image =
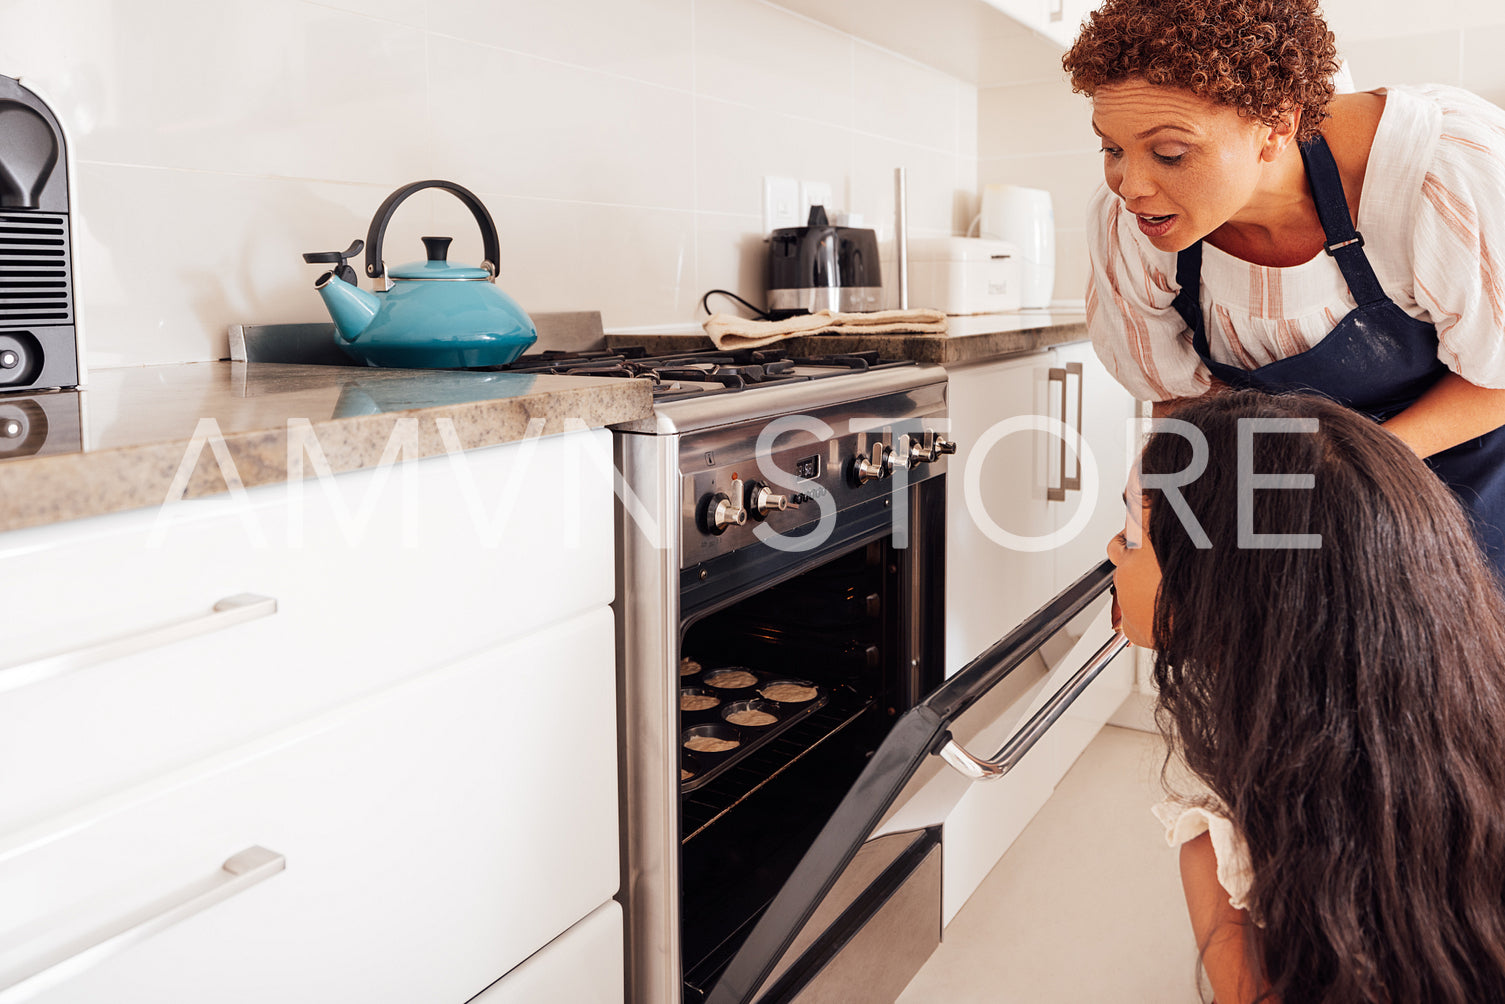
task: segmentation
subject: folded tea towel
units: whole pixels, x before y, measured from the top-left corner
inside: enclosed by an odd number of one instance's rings
[[[797,315],[776,321],[754,320],[726,314],[714,314],[705,321],[704,328],[718,349],[754,348],[793,336],[832,333],[849,334],[904,333],[944,333],[946,329],[946,315],[938,310],[916,309],[841,313],[825,310],[811,314]]]

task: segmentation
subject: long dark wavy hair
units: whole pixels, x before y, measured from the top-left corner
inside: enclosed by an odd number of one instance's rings
[[[1449,490],[1396,438],[1363,417],[1315,396],[1227,392],[1191,402],[1173,414],[1198,429],[1208,445],[1206,472],[1179,490],[1212,546],[1200,548],[1164,492],[1147,489],[1149,541],[1163,571],[1154,616],[1157,722],[1190,769],[1205,782],[1248,844],[1253,874],[1246,942],[1249,962],[1281,1004],[1351,1002],[1416,1003],[1505,1001],[1505,600],[1471,534],[1468,518]],[[1318,420],[1316,433],[1252,433],[1247,473],[1315,476],[1310,489],[1251,487],[1253,533],[1320,534],[1320,548],[1240,548],[1240,424],[1261,418]],[[1182,472],[1193,465],[1193,441],[1170,431],[1156,431],[1141,457],[1144,475]]]

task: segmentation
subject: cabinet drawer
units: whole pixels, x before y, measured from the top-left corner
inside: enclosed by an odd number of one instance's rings
[[[621,908],[614,900],[602,906],[474,999],[470,1004],[539,1004],[544,1001],[577,1004],[622,1004],[624,997],[624,940]]]
[[[47,1002],[290,1004],[351,1000],[370,1002],[465,1002],[612,896],[618,884],[613,621],[604,607],[515,642],[467,658],[236,750],[60,817],[52,831],[9,835],[0,846],[0,986],[11,984],[46,961],[94,944],[133,920],[160,916],[177,899],[214,885],[222,861],[256,844],[284,856],[286,868],[59,981],[35,999]]]
[[[609,459],[609,434],[599,430],[518,443],[306,483],[252,490],[241,501],[224,498],[172,505],[159,526],[157,510],[132,512],[0,536],[0,608],[6,609],[6,641],[0,667],[0,831],[27,824],[145,777],[229,747],[421,672],[610,601],[613,590],[610,486],[591,467],[589,450]],[[10,686],[41,658],[115,640],[137,650],[20,687]],[[250,593],[275,600],[276,613],[220,629],[205,620],[217,600]],[[168,644],[153,636],[162,626],[192,620],[208,630]]]

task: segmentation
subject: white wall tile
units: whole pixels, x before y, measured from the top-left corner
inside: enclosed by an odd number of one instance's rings
[[[1505,105],[1505,25],[1472,28],[1462,34],[1462,85],[1498,104]]]
[[[423,3],[412,0],[305,0],[312,6],[322,6],[421,28],[428,27],[428,12]]]
[[[981,159],[1099,149],[1098,141],[1091,128],[1091,103],[1086,97],[1072,93],[1062,78],[1054,80],[1010,86],[980,88],[978,96],[979,111],[978,152]]]
[[[695,275],[695,218],[692,212],[516,198],[493,192],[477,193],[495,218],[501,238],[498,284],[528,311],[600,310],[606,326],[636,326],[689,316],[699,292]],[[460,202],[441,203],[435,217],[441,233],[473,233],[476,228]],[[468,238],[472,257],[463,257],[464,245],[453,259],[468,262],[480,258],[475,238]]]
[[[879,48],[859,42],[854,48],[855,107],[853,125],[857,131],[953,153],[958,151],[960,135],[956,116],[945,111],[956,107],[956,92],[964,86],[956,79],[911,62]]]
[[[1465,15],[1464,5],[1479,0],[1429,0],[1422,6],[1414,0],[1326,0],[1320,5],[1324,18],[1337,37],[1340,51],[1356,40],[1382,38],[1404,38],[1419,30],[1436,31],[1463,26]]]
[[[1082,229],[1058,228],[1056,235],[1056,273],[1052,296],[1053,300],[1084,301],[1090,265],[1088,258],[1086,231]]]
[[[978,88],[963,85],[957,88],[958,156],[975,159],[978,155]]]
[[[725,289],[762,308],[766,307],[768,243],[759,217],[702,213],[697,215],[696,291],[694,309],[684,320],[702,320],[708,315],[699,309],[699,300],[710,289]],[[708,305],[710,312],[746,315],[746,311],[730,300],[720,296],[710,298]]]
[[[698,93],[775,112],[809,118],[844,127],[851,127],[853,111],[853,38],[758,0],[695,0],[696,85]]]
[[[865,225],[874,227],[885,240],[892,236],[895,207],[895,168],[905,167],[907,218],[910,236],[945,236],[959,231],[955,220],[966,210],[958,206],[959,194],[956,156],[870,136],[858,135],[853,140],[852,209],[863,214]],[[969,185],[961,195],[969,198],[976,185]]]
[[[1465,27],[1505,25],[1505,5],[1495,0],[1459,0],[1458,9],[1460,23]]]
[[[320,268],[302,262],[301,252],[344,246],[350,234],[364,234],[371,213],[387,192],[381,187],[84,163],[77,182],[82,213],[73,216],[78,286],[84,298],[85,339],[90,363],[99,367],[226,358],[229,323],[275,323],[317,320],[326,316],[313,284]]]
[[[13,60],[23,65],[39,63],[35,75],[68,123],[76,156],[84,160],[239,173],[389,182],[418,170],[427,130],[422,31],[293,0],[270,0],[257,6],[173,0],[139,4],[112,3],[89,2],[88,22],[77,27],[75,48],[45,60],[22,51]],[[28,35],[17,47],[53,45]]]
[[[994,35],[980,40],[979,70],[978,83],[979,88],[1002,85],[1056,80],[1062,76],[1061,59],[1063,52],[1058,44],[1021,26],[1015,31]]]
[[[767,175],[830,183],[836,208],[852,209],[848,186],[852,152],[852,131],[805,119],[703,97],[697,99],[695,129],[699,211],[762,217],[762,178]]]
[[[835,207],[857,211],[891,240],[893,167],[908,167],[911,232],[917,236],[961,232],[975,214],[979,115],[976,87],[759,0],[258,0],[0,0],[0,73],[23,74],[48,97],[70,132],[75,159],[78,288],[91,366],[222,359],[229,323],[311,321],[325,316],[302,252],[342,248],[365,233],[378,204],[398,186],[422,178],[446,178],[472,189],[490,209],[501,236],[502,286],[530,310],[599,309],[614,328],[693,321],[701,293],[719,285],[762,299],[766,251],[761,224],[761,177],[770,173],[832,184]],[[469,215],[450,196],[423,192],[403,205],[385,235],[388,267],[422,256],[419,235],[449,233],[454,261],[479,262],[480,241]]]
[[[469,179],[468,187],[519,196],[683,209],[693,209],[692,95],[442,36],[430,39],[430,85],[436,95],[473,95],[486,100],[434,100],[431,111],[434,141],[433,162]]]
[[[428,24],[431,31],[475,42],[609,72],[685,90],[693,88],[692,39],[692,0],[633,0],[629,2],[603,2],[599,0],[447,0],[427,0]]]
[[[1454,29],[1440,32],[1417,33],[1402,37],[1361,39],[1348,42],[1342,52],[1357,89],[1364,90],[1390,85],[1434,83],[1460,85],[1463,81],[1460,54],[1465,34]],[[1498,65],[1499,58],[1491,61]]]

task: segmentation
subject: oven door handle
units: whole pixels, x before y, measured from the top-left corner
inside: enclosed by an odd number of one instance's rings
[[[1094,681],[1114,658],[1128,646],[1128,640],[1121,631],[1115,631],[1110,639],[1013,735],[996,755],[987,759],[977,757],[962,747],[948,732],[937,755],[957,771],[972,780],[991,780],[1001,778],[1011,771]]]

